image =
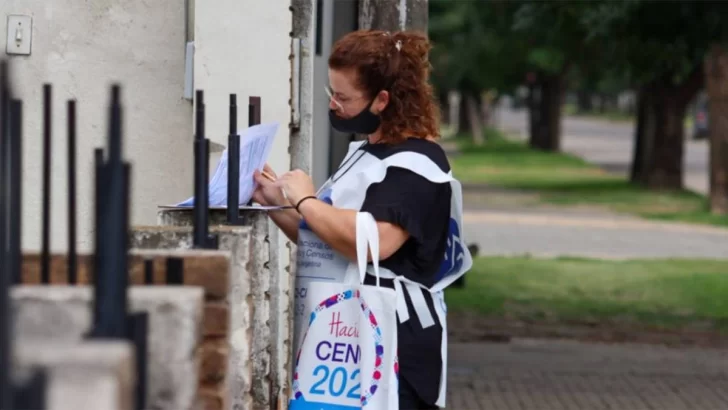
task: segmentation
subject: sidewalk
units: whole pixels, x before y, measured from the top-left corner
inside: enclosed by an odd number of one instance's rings
[[[705,349],[678,349],[655,346],[590,344],[566,341],[516,339],[508,343],[450,344],[448,383],[448,410],[648,410],[715,410],[728,409],[728,393],[725,388],[728,378],[728,351]]]

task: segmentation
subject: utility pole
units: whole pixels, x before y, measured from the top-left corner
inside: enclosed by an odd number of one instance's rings
[[[291,86],[291,122],[289,126],[291,130],[289,152],[291,156],[291,169],[300,169],[310,174],[312,169],[313,99],[313,78],[315,31],[316,0],[291,0],[292,24],[292,30],[290,34],[292,39],[291,50],[292,69]]]
[[[421,31],[427,34],[428,22],[428,0],[359,0],[359,29],[375,29],[392,31],[411,30]]]

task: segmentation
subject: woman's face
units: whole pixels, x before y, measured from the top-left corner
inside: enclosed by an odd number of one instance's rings
[[[326,89],[330,99],[329,108],[335,112],[337,116],[344,118],[350,118],[357,115],[368,106],[370,101],[368,100],[364,91],[356,88],[356,72],[353,70],[339,70],[329,69],[328,72],[330,86]],[[382,90],[376,97],[370,110],[375,114],[381,112],[388,102],[388,93]]]

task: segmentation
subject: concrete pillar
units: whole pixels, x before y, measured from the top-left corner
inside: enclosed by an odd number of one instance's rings
[[[359,5],[359,29],[375,29],[392,31],[413,30],[427,32],[428,20],[428,0],[360,0]]]
[[[181,280],[184,285],[202,288],[205,296],[203,320],[203,339],[200,349],[200,384],[198,394],[205,410],[214,410],[226,408],[230,370],[229,361],[229,353],[231,310],[228,296],[231,291],[231,261],[229,252],[214,250],[144,250],[132,249],[129,253],[130,257],[129,264],[130,284],[135,285],[165,285],[171,276],[167,269],[167,260],[172,257],[180,259],[182,264]],[[40,284],[40,254],[24,254],[21,280],[23,284]],[[68,284],[67,265],[66,255],[51,255],[51,284]],[[78,258],[77,284],[84,285],[92,283],[92,255],[80,254]],[[146,260],[151,260],[153,269],[152,283],[145,283],[144,269]]]
[[[289,391],[289,383],[292,330],[292,299],[289,295],[293,286],[293,278],[288,267],[280,266],[278,255],[279,247],[270,245],[278,242],[278,229],[272,229],[266,213],[258,211],[242,211],[243,226],[225,226],[225,210],[210,210],[210,232],[219,236],[220,249],[231,252],[232,264],[231,287],[233,304],[231,308],[232,337],[231,344],[231,365],[234,370],[231,381],[231,408],[269,408],[273,402],[278,408],[285,408]],[[160,211],[158,217],[159,227],[135,227],[132,232],[131,247],[143,249],[163,249],[188,248],[192,246],[192,210],[169,209]]]
[[[199,349],[199,375],[198,398],[203,410],[221,410],[230,408],[228,395],[233,371],[230,365],[232,352],[230,348],[231,332],[231,304],[227,297],[231,291],[231,260],[229,252],[214,250],[145,250],[133,249],[130,253],[132,258],[130,264],[130,279],[133,284],[142,284],[144,280],[144,260],[152,260],[154,267],[154,285],[163,285],[169,272],[166,272],[166,261],[171,257],[177,257],[183,261],[183,283],[187,286],[197,286],[204,290],[204,299],[202,327],[202,339]]]
[[[46,410],[76,410],[83,409],[106,410],[135,410],[134,405],[136,372],[135,365],[135,352],[132,344],[124,341],[110,341],[88,340],[76,342],[62,342],[55,340],[23,340],[14,346],[14,360],[17,375],[34,368],[41,368],[46,372]]]
[[[147,408],[171,410],[192,410],[198,408],[199,351],[202,328],[203,304],[203,289],[196,287],[166,287],[134,286],[129,289],[130,312],[147,312],[149,319],[149,326],[147,360]],[[59,344],[71,344],[81,342],[91,329],[93,290],[90,286],[36,286],[15,286],[11,293],[12,310],[15,318],[13,333],[17,347],[32,341],[46,341]],[[86,394],[98,394],[91,389]]]
[[[292,40],[292,62],[298,66],[292,70],[291,91],[292,117],[290,139],[291,169],[300,169],[311,175],[311,165],[313,153],[313,93],[314,75],[313,71],[315,51],[314,18],[316,14],[316,0],[291,0],[291,8],[293,21],[291,34]]]

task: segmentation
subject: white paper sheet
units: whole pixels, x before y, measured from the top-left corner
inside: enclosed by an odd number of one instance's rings
[[[253,176],[255,170],[262,171],[270,153],[275,135],[279,126],[279,123],[265,123],[247,128],[239,132],[240,136],[239,191],[239,204],[246,205],[251,199],[256,186]],[[221,156],[215,171],[209,183],[209,207],[227,207],[228,163],[228,149],[225,149]],[[180,207],[194,206],[194,196],[176,205]]]
[[[289,209],[295,209],[295,207],[291,205],[278,206],[276,205],[272,206],[254,205],[240,205],[239,208],[241,210],[258,210],[271,211]],[[193,206],[185,205],[159,205],[158,208],[160,209],[175,210],[189,210],[193,209]],[[212,210],[223,210],[227,209],[227,206],[210,206],[209,209]]]

